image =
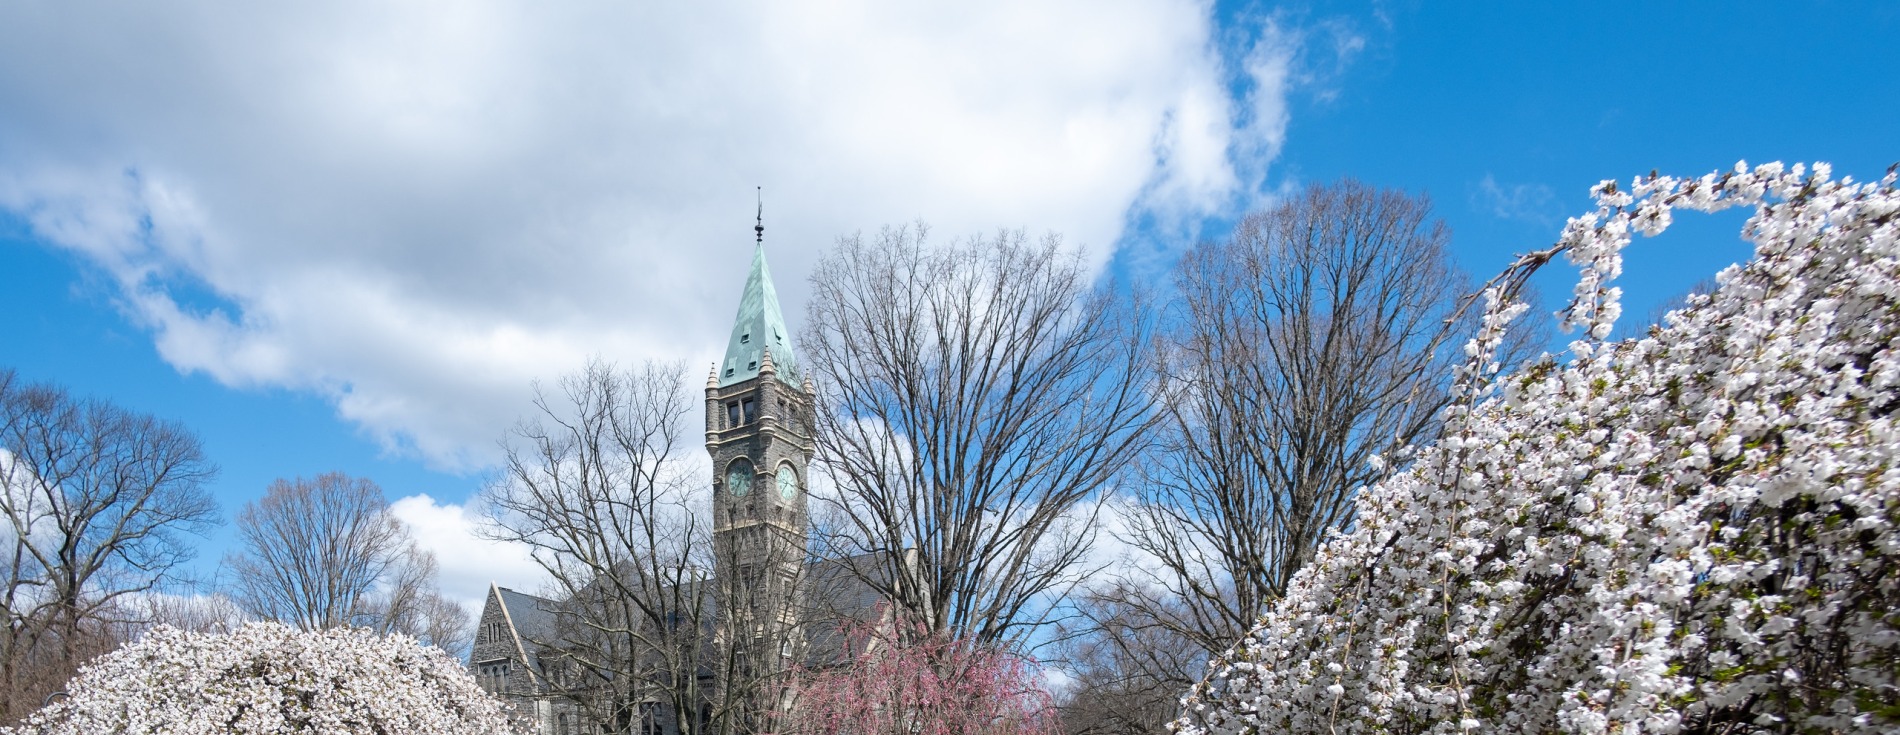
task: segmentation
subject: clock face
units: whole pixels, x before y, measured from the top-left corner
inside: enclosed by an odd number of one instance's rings
[[[729,492],[735,496],[743,496],[750,490],[752,483],[752,466],[750,462],[742,458],[733,462],[727,470],[726,483]]]
[[[798,495],[798,478],[796,472],[788,465],[780,465],[776,478],[778,491],[783,499],[792,500]]]

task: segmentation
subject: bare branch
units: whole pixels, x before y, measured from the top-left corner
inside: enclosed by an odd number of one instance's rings
[[[1146,384],[1150,320],[1125,299],[1092,289],[1078,258],[1061,253],[1054,235],[1033,246],[1017,231],[943,248],[928,247],[921,227],[886,229],[872,242],[847,237],[814,273],[807,334],[802,341],[808,360],[823,377],[817,431],[817,456],[839,485],[838,527],[819,540],[835,553],[880,552],[881,568],[863,580],[933,634],[948,631],[985,643],[1017,639],[1042,620],[1049,605],[1075,581],[1101,494],[1136,455],[1152,414]]]

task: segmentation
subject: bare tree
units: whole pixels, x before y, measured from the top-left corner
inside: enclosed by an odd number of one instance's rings
[[[1094,287],[1078,256],[1063,253],[1053,234],[1034,246],[1018,231],[944,247],[926,245],[926,227],[886,229],[874,241],[845,237],[814,274],[804,352],[821,377],[816,444],[818,459],[838,484],[839,525],[819,539],[833,552],[872,553],[881,561],[863,580],[933,635],[949,632],[984,644],[1015,641],[1046,618],[1047,609],[1076,583],[1099,498],[1134,457],[1151,418],[1146,345],[1152,321],[1127,299]]]
[[[1195,644],[1172,629],[1155,623],[1155,616],[1141,605],[1128,603],[1106,595],[1092,594],[1085,600],[1087,615],[1066,624],[1058,654],[1069,681],[1057,702],[1063,731],[1075,735],[1117,735],[1127,733],[1163,733],[1174,714],[1184,690],[1179,682],[1197,680],[1205,667],[1205,657]]]
[[[467,654],[474,640],[473,620],[467,610],[452,600],[440,594],[439,590],[433,590],[421,596],[416,604],[408,607],[406,615],[397,619],[391,627],[395,631],[409,635],[423,642],[443,649],[459,657]]]
[[[1348,181],[1311,188],[1274,208],[1244,218],[1230,240],[1198,246],[1183,256],[1175,273],[1179,311],[1171,315],[1158,357],[1161,424],[1143,469],[1125,540],[1151,561],[1092,591],[1100,645],[1118,647],[1117,659],[1143,668],[1139,676],[1168,682],[1182,692],[1200,676],[1198,661],[1238,641],[1331,532],[1352,525],[1355,490],[1377,478],[1403,447],[1432,438],[1449,395],[1451,368],[1476,324],[1468,280],[1447,253],[1448,231],[1424,199]],[[1171,645],[1189,645],[1198,663],[1184,672],[1173,657],[1157,662],[1147,649],[1161,630]],[[1529,344],[1522,337],[1506,354],[1521,355]]]
[[[0,635],[0,721],[12,721],[40,705],[44,697],[58,689],[84,659],[116,645],[130,597],[159,588],[194,551],[188,538],[216,523],[216,506],[203,487],[216,474],[197,437],[182,426],[93,399],[76,399],[57,386],[23,384],[11,370],[0,370],[0,545],[1,549],[0,612],[7,628]]]
[[[736,732],[745,726],[740,716],[768,688],[758,675],[757,655],[777,655],[778,647],[746,636],[752,650],[717,635],[720,622],[743,600],[717,593],[710,521],[696,504],[682,454],[688,434],[684,419],[695,408],[680,364],[651,364],[624,372],[598,361],[560,382],[557,398],[536,391],[536,417],[520,422],[505,445],[504,472],[483,490],[490,538],[525,545],[551,578],[553,631],[533,640],[543,670],[535,674],[546,690],[580,707],[590,723],[612,733],[634,732],[649,717],[672,717],[678,733]],[[643,702],[666,705],[642,711]]]
[[[152,627],[162,625],[198,633],[231,633],[244,622],[244,611],[228,596],[219,592],[203,593],[188,592],[184,594],[161,594],[145,596],[134,602],[142,623],[136,633],[140,634]]]
[[[405,633],[454,651],[467,640],[468,614],[441,597],[435,587],[436,563],[432,553],[417,547],[403,521],[395,517],[381,488],[368,479],[328,472],[313,479],[276,480],[262,499],[246,505],[236,519],[241,549],[226,559],[236,601],[249,614],[308,630],[347,626],[368,628],[380,633]]]

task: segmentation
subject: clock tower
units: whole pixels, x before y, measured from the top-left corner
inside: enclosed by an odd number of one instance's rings
[[[713,463],[713,544],[727,635],[737,644],[757,651],[766,646],[784,649],[794,623],[793,592],[806,557],[808,465],[813,453],[811,430],[812,384],[802,372],[771,281],[762,242],[762,223],[755,228],[759,238],[723,362],[715,366],[706,386],[706,446]]]

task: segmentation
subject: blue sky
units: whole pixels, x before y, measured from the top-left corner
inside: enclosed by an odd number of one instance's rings
[[[639,6],[573,4],[553,10],[497,2],[237,8],[193,4],[15,3],[0,8],[0,311],[0,366],[188,424],[224,470],[213,490],[231,513],[276,478],[339,470],[380,482],[440,555],[451,594],[472,599],[489,578],[531,588],[532,572],[517,558],[469,540],[463,511],[535,378],[551,381],[595,354],[614,360],[681,359],[697,370],[722,347],[750,253],[754,186],[765,186],[768,249],[789,319],[801,322],[805,272],[837,236],[922,219],[944,240],[1001,227],[1060,232],[1115,278],[1154,280],[1178,250],[1292,187],[1345,177],[1431,195],[1462,263],[1481,278],[1554,238],[1565,217],[1587,210],[1590,185],[1652,171],[1692,176],[1746,161],[1831,161],[1838,175],[1875,179],[1900,158],[1900,6],[1883,3],[1333,3],[1280,5],[1129,0],[1113,2]],[[1630,251],[1624,284],[1632,319],[1741,256],[1736,217],[1695,216]],[[212,574],[229,530],[207,541],[201,570]],[[1551,308],[1568,287],[1556,271],[1541,281]]]

